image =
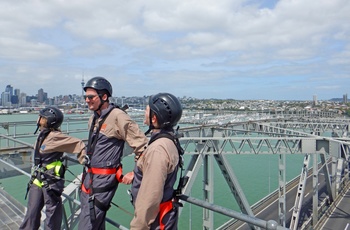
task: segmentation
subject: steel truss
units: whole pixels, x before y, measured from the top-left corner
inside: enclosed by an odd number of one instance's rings
[[[265,122],[254,122],[250,121],[232,124],[228,124],[224,126],[205,126],[182,129],[184,136],[181,141],[186,153],[192,155],[191,160],[187,167],[186,174],[189,180],[183,190],[183,194],[188,195],[198,174],[200,167],[209,168],[208,158],[211,156],[215,159],[235,199],[239,205],[241,212],[250,216],[254,217],[253,211],[249,205],[236,177],[232,168],[226,158],[226,155],[235,154],[279,154],[279,224],[285,228],[286,224],[285,212],[286,214],[285,199],[286,187],[285,168],[286,164],[285,159],[285,154],[301,154],[305,155],[305,159],[304,163],[301,167],[302,171],[300,175],[299,187],[299,191],[295,200],[295,204],[292,221],[289,225],[295,229],[298,227],[298,223],[303,196],[310,155],[314,160],[314,165],[320,165],[320,167],[313,167],[313,187],[317,192],[319,169],[325,174],[327,191],[331,203],[337,195],[337,192],[340,186],[342,176],[339,172],[349,165],[343,162],[349,162],[350,143],[345,141],[319,136],[309,133],[275,126],[275,124],[269,125]],[[319,214],[318,211],[318,192],[313,194],[313,218],[313,226],[317,224]],[[209,201],[208,194],[213,193],[213,186],[205,179],[204,182],[204,199]],[[331,176],[327,164],[330,161],[335,161],[332,164],[334,168]],[[204,178],[211,178],[213,177],[208,175],[209,170],[204,170]],[[205,213],[203,220],[213,219]],[[207,229],[206,225],[208,221],[203,221],[204,229]],[[320,155],[321,163],[316,162]],[[334,126],[328,126],[323,129],[331,128]],[[251,225],[251,230],[257,227]],[[331,178],[338,178],[331,182]],[[289,125],[286,127],[299,127]]]
[[[291,121],[284,119],[276,119],[260,121],[251,121],[220,125],[205,125],[180,129],[184,136],[179,139],[186,155],[190,155],[190,160],[186,165],[185,176],[189,179],[182,191],[182,199],[187,202],[196,204],[203,207],[203,229],[213,229],[213,211],[218,212],[249,223],[250,229],[259,229],[260,227],[268,229],[285,229],[286,225],[285,194],[287,182],[285,176],[286,161],[284,157],[288,154],[301,154],[306,156],[301,169],[297,196],[295,202],[291,227],[296,228],[300,214],[300,209],[302,202],[306,177],[308,170],[309,157],[313,159],[313,165],[319,165],[312,168],[313,180],[312,185],[315,192],[313,196],[313,213],[312,226],[316,225],[319,217],[318,200],[318,174],[321,169],[325,176],[326,184],[329,201],[333,202],[342,187],[342,183],[349,181],[348,173],[349,169],[350,142],[343,134],[349,130],[349,120],[340,120],[337,126],[328,122],[332,120],[322,121],[315,123],[316,118],[309,119],[303,118],[297,121],[294,116]],[[278,226],[272,221],[264,221],[256,219],[252,208],[248,202],[233,169],[227,159],[227,155],[238,155],[240,154],[273,154],[279,156],[279,179],[278,198],[279,206]],[[214,189],[213,180],[213,163],[215,159],[241,211],[241,215],[231,210],[223,210],[213,204]],[[203,201],[199,201],[188,196],[202,167],[204,175],[203,186]],[[30,148],[29,145],[9,135],[0,135],[0,140],[12,141],[17,143],[6,147],[1,146],[4,152],[15,150],[19,148]],[[323,137],[316,135],[329,131],[334,131],[338,126],[341,131],[341,138]],[[67,216],[65,225],[71,225],[75,220],[67,221],[72,217]],[[120,229],[125,228],[115,223]],[[328,166],[330,161],[331,171]],[[73,203],[72,207],[77,208]],[[73,197],[76,192],[72,192]],[[74,198],[74,203],[78,204]],[[316,161],[319,157],[320,162]],[[231,224],[230,220],[227,225]]]

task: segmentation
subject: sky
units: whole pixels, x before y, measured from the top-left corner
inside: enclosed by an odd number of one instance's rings
[[[113,96],[118,97],[143,96],[163,92],[168,92],[180,97],[231,99],[244,100],[262,99],[269,100],[311,100],[315,94],[319,100],[341,98],[345,94],[350,95],[350,1],[345,0],[156,0],[19,0],[1,0],[0,8],[0,93],[5,90],[6,85],[11,85],[30,95],[36,95],[41,87],[51,97],[70,94],[82,94],[81,82],[100,75],[110,81],[113,87]]]

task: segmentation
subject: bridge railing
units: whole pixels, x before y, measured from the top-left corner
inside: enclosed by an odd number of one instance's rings
[[[263,220],[232,210],[228,209],[224,207],[206,202],[190,196],[182,195],[178,197],[184,201],[215,212],[221,214],[246,222],[255,226],[263,228],[269,230],[286,230],[286,228],[278,225],[276,221],[272,220],[268,221]],[[62,196],[62,202],[64,206],[63,212],[62,229],[68,230],[69,229],[73,229],[78,223],[78,218],[80,211],[80,203],[79,198],[81,179],[81,174],[76,179],[72,181],[69,185],[65,187]],[[11,167],[29,178],[32,176],[23,170],[22,170],[0,158],[0,162],[6,165]],[[128,228],[111,219],[107,217],[106,220],[107,222],[118,229],[127,230]],[[65,160],[70,160],[76,163],[76,160],[73,160],[66,156]],[[41,214],[45,217],[45,209],[43,209]]]
[[[257,130],[260,126],[253,125],[254,121],[248,122],[242,122],[238,125],[232,124],[225,125],[224,128],[214,125],[201,126],[184,129],[185,137],[182,139],[186,153],[199,155],[210,154],[245,154],[243,153],[252,154],[268,154],[286,154],[290,153],[295,154],[301,154],[302,147],[310,151],[319,140],[321,148],[328,140],[318,137],[306,136],[298,137],[300,132],[296,132],[292,133],[280,130],[271,132],[266,129]],[[16,128],[18,124],[7,124],[10,126],[5,126],[5,130],[7,130],[7,134],[0,134],[0,155],[9,152],[17,152],[20,154],[26,151],[32,151],[32,145],[21,140],[22,138],[35,137],[32,133],[26,133],[22,134],[18,132]],[[256,223],[251,218],[251,216],[240,216],[235,211],[226,209],[222,210],[222,207],[214,206],[194,198],[183,196],[182,199],[189,203],[192,203],[198,206],[229,216],[234,216],[238,219],[253,224],[258,224],[258,226],[267,226],[273,222],[261,222],[260,220]],[[70,214],[79,212],[75,208],[79,207],[79,202],[77,195],[79,186],[72,190],[73,197],[70,200],[70,194],[64,195],[70,207],[74,208],[65,212],[66,220],[64,223],[68,226],[72,225],[74,218]],[[80,129],[74,130],[76,122],[82,122],[78,119],[69,121],[69,125],[66,124],[63,129],[66,133],[76,133],[86,132],[86,129]],[[262,138],[258,137],[244,136],[250,131],[264,132],[269,134],[274,133],[277,137]],[[126,228],[119,225],[111,220],[106,220],[114,226],[122,229]],[[338,151],[349,156],[349,147]],[[241,138],[234,135],[237,133],[242,134]],[[228,146],[233,148],[233,150],[227,151]],[[86,122],[88,118],[81,118]],[[243,143],[247,149],[242,148]],[[286,138],[289,134],[291,137]],[[14,128],[11,131],[10,127]]]

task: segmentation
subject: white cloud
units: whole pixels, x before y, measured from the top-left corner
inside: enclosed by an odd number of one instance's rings
[[[204,92],[211,87],[223,89],[211,91],[219,97],[229,97],[244,99],[245,95],[232,93],[232,88],[225,85],[239,82],[239,87],[244,88],[243,92],[248,92],[250,88],[266,90],[269,86],[262,87],[263,79],[280,79],[280,88],[293,83],[295,88],[301,87],[313,77],[322,76],[339,81],[333,83],[342,87],[328,93],[339,94],[348,93],[344,81],[336,77],[349,73],[350,47],[350,2],[346,0],[281,0],[274,3],[268,1],[222,0],[179,0],[117,1],[77,0],[73,1],[57,0],[48,1],[40,0],[16,1],[6,0],[0,2],[0,30],[2,34],[0,41],[0,92],[9,75],[16,79],[31,78],[33,83],[20,85],[18,81],[12,83],[16,88],[21,87],[23,91],[37,91],[39,85],[47,91],[52,88],[50,95],[73,91],[75,87],[61,87],[60,82],[67,80],[79,90],[82,72],[86,73],[86,78],[96,75],[108,76],[120,90],[116,91],[128,95],[144,95],[154,81],[155,89],[163,89],[164,85],[171,85],[173,91],[194,94],[189,96],[208,97]],[[272,89],[255,95],[270,94],[264,98],[278,99],[280,95]],[[328,84],[315,82],[311,89],[321,91],[318,95],[322,99],[322,86]],[[55,87],[51,87],[50,81],[56,82],[56,77],[61,79]],[[187,83],[191,83],[192,90],[182,90]],[[119,86],[119,81],[126,85],[125,89]],[[309,92],[305,92],[303,96],[310,99]],[[162,83],[158,83],[158,78],[162,78]],[[255,79],[255,83],[246,79]],[[296,96],[291,93],[290,99]]]
[[[46,59],[56,57],[60,54],[60,50],[53,46],[52,45],[39,42],[34,42],[25,40],[5,38],[0,38],[0,45],[1,49],[0,52],[0,56],[2,59],[17,60],[33,60]]]

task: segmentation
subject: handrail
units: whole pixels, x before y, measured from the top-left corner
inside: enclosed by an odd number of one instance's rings
[[[233,210],[228,209],[224,207],[217,205],[191,197],[185,195],[181,195],[179,198],[187,202],[207,209],[216,212],[233,218],[238,219],[247,223],[269,230],[285,230],[289,229],[278,225],[276,221],[272,220],[267,221],[238,212]]]
[[[263,220],[232,210],[226,208],[221,206],[209,203],[205,201],[202,201],[196,198],[184,195],[180,195],[179,198],[182,200],[218,213],[252,224],[256,226],[264,228],[268,230],[286,230],[287,228],[280,226],[273,220],[267,221]],[[64,197],[63,202],[68,201],[80,206],[80,201],[69,196],[70,195],[63,192],[62,195]],[[2,159],[0,159],[0,163],[1,162],[27,176],[30,177],[32,176],[28,173],[10,164]],[[112,225],[118,228],[124,230],[129,229],[125,227],[107,217],[106,216],[106,221]],[[66,156],[65,159],[73,162],[77,164],[78,161],[70,157]],[[66,224],[69,222],[65,219],[62,223]],[[78,185],[75,189],[79,189]]]

